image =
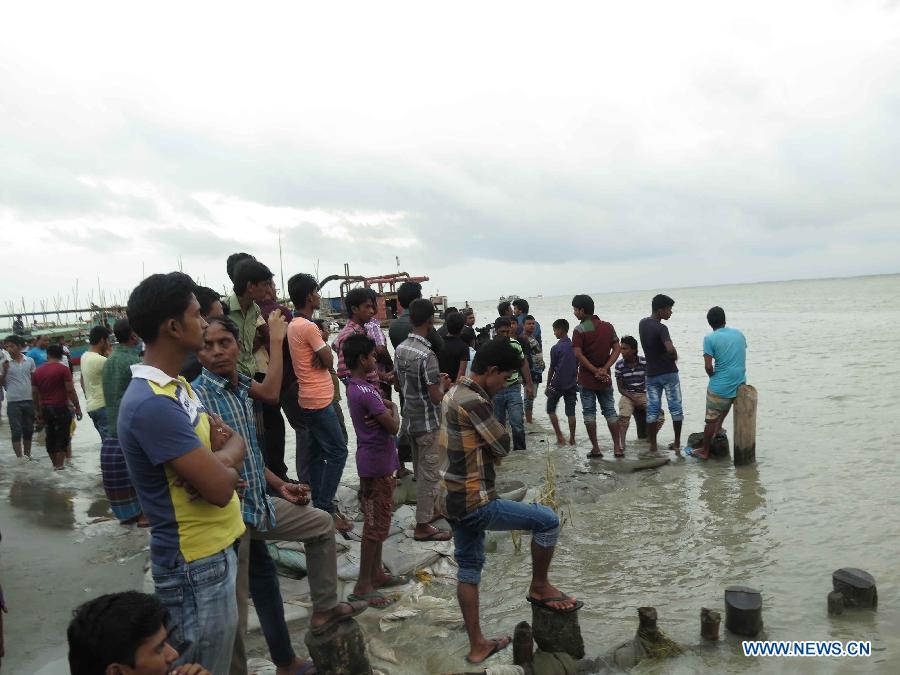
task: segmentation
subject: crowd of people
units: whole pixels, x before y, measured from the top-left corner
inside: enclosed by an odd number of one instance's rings
[[[149,275],[130,294],[126,316],[111,329],[95,326],[80,367],[87,412],[100,436],[103,485],[118,520],[149,527],[153,597],[131,592],[101,596],[77,609],[68,632],[72,673],[247,673],[244,637],[251,597],[278,675],[312,672],[315,665],[296,656],[285,617],[276,568],[264,543],[269,539],[304,543],[313,609],[308,629],[317,636],[370,608],[385,609],[396,600],[382,591],[410,581],[390,575],[382,563],[382,547],[390,529],[395,481],[414,472],[416,497],[416,541],[453,541],[458,569],[457,597],[469,640],[468,661],[478,664],[509,645],[509,635],[486,637],[480,627],[479,596],[487,530],[531,531],[532,571],[527,601],[556,612],[575,612],[584,602],[552,585],[548,571],[561,528],[551,508],[500,499],[495,488],[496,469],[511,451],[524,451],[540,384],[545,382],[546,408],[559,445],[575,445],[578,397],[593,459],[603,457],[596,424],[597,404],[607,423],[614,457],[623,457],[629,420],[635,413],[646,416],[651,453],[658,453],[657,433],[664,419],[660,404],[664,392],[675,434],[673,450],[680,453],[682,410],[676,351],[666,326],[675,302],[663,294],[652,298],[652,314],[639,322],[639,338],[618,335],[612,324],[597,317],[591,296],[573,297],[574,330],[564,317],[552,322],[556,341],[545,364],[541,329],[524,298],[499,305],[492,336],[476,335],[473,310],[449,310],[437,331],[434,307],[417,283],[403,283],[396,292],[401,314],[390,323],[387,339],[376,316],[378,297],[370,288],[354,288],[345,297],[346,323],[331,343],[327,326],[315,316],[321,302],[318,279],[300,272],[288,280],[289,307],[278,302],[272,270],[248,253],[230,255],[225,266],[234,290],[226,299],[180,272]],[[9,354],[0,368],[16,455],[30,456],[34,424],[43,424],[53,468],[64,468],[73,416],[81,417],[80,403],[59,345],[44,345],[42,364],[15,333],[5,340]],[[703,459],[744,379],[745,337],[725,324],[724,310],[714,306],[707,315],[712,331],[703,342],[709,381]],[[334,503],[348,457],[348,430],[339,401],[344,397],[354,432],[363,521],[360,573],[348,599],[338,598],[335,534],[354,527]],[[295,478],[284,461],[288,426],[296,438]],[[568,435],[563,433],[556,410],[563,399]],[[451,529],[436,526],[444,518]]]

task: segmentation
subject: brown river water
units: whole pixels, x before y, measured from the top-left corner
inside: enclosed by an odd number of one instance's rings
[[[707,308],[718,303],[726,309],[729,324],[742,330],[748,338],[748,380],[759,392],[756,466],[736,468],[729,462],[676,461],[657,470],[631,474],[606,473],[583,458],[589,446],[579,419],[577,448],[556,448],[549,437],[530,434],[528,452],[515,454],[499,468],[500,476],[540,487],[550,457],[556,470],[558,496],[568,515],[550,574],[553,582],[586,602],[580,618],[589,656],[603,655],[635,634],[637,606],[656,606],[661,629],[685,646],[698,644],[700,607],[723,610],[723,590],[730,584],[750,585],[762,591],[766,638],[776,640],[871,640],[870,658],[744,658],[738,640],[725,634],[721,644],[666,661],[641,664],[640,673],[735,672],[900,672],[900,469],[894,428],[900,413],[898,400],[900,300],[900,275],[665,290],[676,302],[669,328],[679,353],[687,433],[702,430],[706,379],[701,348]],[[0,428],[0,578],[8,603],[4,673],[65,673],[65,628],[73,606],[103,592],[141,587],[147,534],[102,519],[109,514],[99,479],[99,439],[86,417],[74,437],[75,469],[53,475],[42,449],[33,450],[38,461],[22,463],[13,458],[6,425]],[[507,633],[531,615],[525,597],[531,569],[527,549],[517,554],[509,537],[498,536],[483,576],[481,607],[486,634]],[[389,674],[465,671],[465,632],[409,621],[377,638],[392,648],[400,664],[376,664]],[[860,566],[876,577],[879,596],[879,610],[828,618],[825,601],[834,569]],[[599,316],[613,323],[620,336],[635,333],[655,291],[593,295]],[[530,299],[531,311],[542,324],[545,353],[554,342],[550,325],[558,317],[574,322],[568,297]],[[455,607],[454,585],[434,582],[426,591]],[[480,326],[494,319],[496,302],[472,302]],[[542,387],[536,406],[535,421],[549,430]],[[365,632],[378,632],[378,616],[372,610],[361,623]],[[630,429],[628,456],[647,448]],[[355,481],[352,439],[345,483]],[[670,425],[660,432],[661,448],[673,438]],[[295,645],[302,654],[302,625],[298,623]],[[488,663],[511,663],[509,651]],[[254,655],[266,656],[257,641]]]

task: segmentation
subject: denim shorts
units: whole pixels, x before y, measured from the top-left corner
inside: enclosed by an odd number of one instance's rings
[[[548,387],[548,393],[546,411],[549,414],[556,414],[557,407],[560,399],[564,400],[565,415],[568,417],[574,417],[576,413],[577,393],[577,389],[574,388],[564,392],[552,391]]]
[[[455,547],[455,557],[458,567],[457,579],[462,583],[479,584],[485,560],[484,544],[486,531],[507,531],[512,530],[531,531],[533,543],[546,549],[555,546],[559,537],[560,524],[558,516],[548,507],[538,504],[526,504],[509,500],[496,499],[483,506],[451,522]]]
[[[611,422],[618,420],[618,414],[616,410],[614,392],[612,387],[595,390],[586,388],[579,384],[578,388],[581,398],[583,418],[585,422],[596,422],[597,404],[599,400],[601,411],[605,419]]]
[[[683,421],[682,399],[679,374],[676,372],[663,374],[646,378],[647,398],[647,408],[646,421],[650,423],[659,421],[660,416],[662,392],[665,392],[667,405],[673,422]]]

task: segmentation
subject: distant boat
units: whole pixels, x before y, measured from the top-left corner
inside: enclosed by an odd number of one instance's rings
[[[510,302],[510,303],[520,298],[519,297],[518,295],[512,294],[513,295],[506,296],[502,296],[500,297],[498,302],[502,303],[505,302]]]

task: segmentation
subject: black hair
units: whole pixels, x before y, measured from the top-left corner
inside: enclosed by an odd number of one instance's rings
[[[409,309],[409,318],[413,327],[420,327],[425,324],[428,320],[434,316],[434,306],[431,301],[423,298],[419,298],[411,302]]]
[[[707,320],[709,324],[714,330],[726,326],[726,318],[724,309],[718,306],[714,306],[707,312]]]
[[[250,284],[255,284],[271,280],[274,276],[270,269],[264,264],[258,261],[254,258],[250,259],[249,258],[239,262],[234,269],[233,288],[235,294],[240,295],[246,292],[247,288]]]
[[[675,302],[673,299],[666,295],[662,294],[658,294],[653,297],[651,304],[652,310],[653,311],[660,309],[668,308],[674,306]]]
[[[203,317],[209,316],[214,302],[221,302],[222,300],[221,296],[218,292],[211,288],[203,286],[197,286],[194,291],[195,296],[200,304],[200,312]]]
[[[235,341],[240,344],[240,331],[238,325],[229,317],[222,315],[206,318],[208,325],[211,325],[215,323],[219,324],[234,337]]]
[[[104,326],[97,325],[92,327],[89,333],[89,345],[97,345],[105,338],[109,338],[110,334],[110,330]]]
[[[524,320],[526,321],[530,321],[528,320],[534,321],[535,319],[533,315],[527,314]]]
[[[466,317],[474,314],[474,310],[470,307],[466,307],[459,311],[465,317]]]
[[[511,326],[512,322],[510,318],[505,316],[500,316],[495,320],[494,325],[495,330],[502,326]]]
[[[501,302],[497,306],[497,312],[499,316],[503,316],[510,311],[512,306],[510,302],[505,301]]]
[[[131,326],[127,318],[123,318],[116,321],[113,327],[113,333],[118,343],[125,344],[131,339],[132,331]]]
[[[518,298],[512,301],[512,306],[517,308],[523,313],[527,314],[530,308],[528,301],[522,298]]]
[[[360,358],[367,356],[373,353],[376,347],[375,342],[365,334],[353,334],[345,339],[341,346],[344,362],[348,369],[353,370],[358,366]]]
[[[324,319],[318,318],[312,320],[313,323],[321,330],[325,328],[325,323]]]
[[[11,334],[5,338],[5,342],[11,342],[15,344],[21,348],[25,346],[26,342],[23,337],[17,334]]]
[[[552,325],[553,329],[560,329],[567,334],[570,326],[569,322],[565,319],[560,318],[554,321]]]
[[[629,346],[636,352],[638,351],[638,344],[636,339],[633,336],[627,335],[620,338],[620,343],[625,344]]]
[[[352,307],[360,307],[373,297],[369,289],[364,287],[358,287],[350,290],[345,297],[345,306],[348,317],[352,317],[353,314]]]
[[[472,372],[479,375],[485,374],[490,367],[494,366],[501,372],[518,370],[520,366],[520,359],[519,352],[514,349],[511,344],[505,341],[492,340],[481,346],[477,351],[472,364]]]
[[[288,281],[288,293],[291,300],[296,310],[305,306],[309,295],[316,291],[319,286],[318,282],[312,275],[304,273],[299,273],[292,276]]]
[[[476,334],[473,328],[469,326],[465,326],[460,333],[460,338],[466,345],[471,346],[475,343],[476,338]]]
[[[398,302],[403,309],[408,309],[413,301],[422,297],[422,285],[417,282],[404,282],[398,287],[397,294],[397,298]]]
[[[167,274],[154,274],[144,279],[131,293],[127,305],[127,316],[134,331],[148,344],[154,343],[158,337],[161,325],[168,320],[175,319],[181,321],[191,302],[195,285],[190,276],[180,272],[171,272]]]
[[[67,630],[68,646],[68,658],[71,675],[101,675],[113,662],[135,668],[137,652],[141,645],[167,624],[169,618],[168,611],[156,596],[132,591],[104,595],[89,601],[75,609]]]
[[[64,354],[62,346],[57,344],[48,345],[46,352],[48,357],[60,360],[63,358]]]
[[[445,322],[448,334],[453,335],[458,335],[465,325],[465,318],[459,311],[455,311],[447,315]]]
[[[580,294],[573,297],[571,304],[574,309],[581,309],[589,315],[593,315],[595,307],[593,299],[588,295],[584,294]]]
[[[242,252],[237,252],[228,256],[226,263],[226,269],[228,277],[234,282],[235,278],[234,274],[236,268],[239,263],[245,260],[255,260],[254,256],[248,253]]]
[[[449,314],[460,311],[455,307],[447,307],[445,311],[445,316],[449,316]]]

